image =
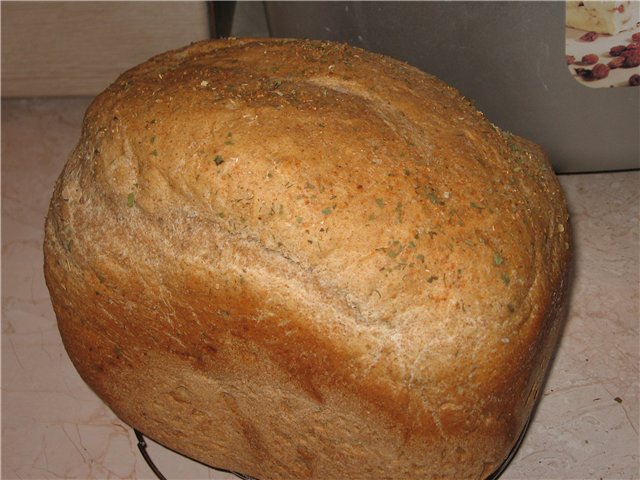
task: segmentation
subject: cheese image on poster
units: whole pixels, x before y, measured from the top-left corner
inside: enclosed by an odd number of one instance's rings
[[[626,30],[634,28],[639,21],[640,11],[640,4],[637,0],[617,1],[567,1],[566,10],[566,26],[587,31],[593,31],[604,34],[615,35]]]

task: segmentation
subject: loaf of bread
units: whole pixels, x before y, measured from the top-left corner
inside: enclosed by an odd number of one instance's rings
[[[123,421],[170,448],[210,465],[244,473],[260,479],[481,479],[491,474],[506,458],[531,415],[559,336],[570,252],[568,215],[562,191],[541,148],[494,126],[453,88],[405,63],[338,43],[281,39],[230,39],[201,42],[155,57],[123,74],[91,104],[86,114],[81,137],[55,187],[46,224],[45,273],[64,345],[83,379]]]

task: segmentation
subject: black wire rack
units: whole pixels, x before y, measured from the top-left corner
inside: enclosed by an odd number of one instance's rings
[[[511,451],[502,464],[491,474],[484,480],[497,480],[505,471],[515,456],[521,445],[528,429],[529,422],[527,422]],[[144,435],[136,429],[133,429],[138,442],[138,448],[142,456],[155,475],[157,476],[158,480],[168,480],[161,472],[150,457]],[[256,478],[237,472],[215,467],[210,467],[216,470],[234,475],[242,480],[257,480]]]
[[[147,449],[147,445],[144,434],[134,428],[133,430],[138,441],[137,446],[142,456],[150,468],[159,480],[167,480],[160,470],[155,464],[151,458]],[[240,473],[220,468],[208,466],[215,470],[231,474],[243,480],[258,480],[253,477]]]

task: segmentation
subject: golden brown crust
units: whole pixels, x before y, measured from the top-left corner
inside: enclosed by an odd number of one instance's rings
[[[543,153],[536,145],[494,127],[452,88],[406,64],[341,44],[313,41],[231,39],[198,43],[156,57],[127,72],[95,100],[87,112],[82,137],[56,186],[46,226],[45,272],[65,346],[83,378],[127,422],[181,452],[205,462],[265,478],[477,478],[488,475],[504,459],[529,416],[555,344],[569,254],[568,217],[562,192]]]

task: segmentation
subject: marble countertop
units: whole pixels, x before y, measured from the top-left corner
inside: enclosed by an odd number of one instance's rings
[[[2,478],[39,479],[69,478],[86,479],[117,479],[156,478],[138,451],[134,432],[114,415],[80,379],[63,349],[42,272],[42,245],[44,220],[55,180],[79,136],[81,118],[90,100],[83,98],[58,99],[4,100],[2,109]],[[640,172],[629,172],[559,176],[570,204],[575,240],[575,261],[569,312],[564,334],[545,389],[525,440],[502,479],[640,479],[639,427],[640,217]],[[150,453],[167,479],[231,479],[237,477],[215,471],[149,442]]]

